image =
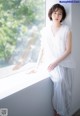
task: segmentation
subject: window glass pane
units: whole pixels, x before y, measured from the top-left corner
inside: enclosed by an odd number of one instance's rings
[[[3,67],[11,65],[18,63],[19,59],[22,57],[24,60],[25,58],[25,63],[32,62],[36,62],[39,53],[40,43],[40,31],[45,25],[45,0],[0,0],[0,67]]]

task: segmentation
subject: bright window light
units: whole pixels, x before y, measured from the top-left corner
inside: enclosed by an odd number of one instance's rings
[[[14,1],[9,0],[3,1],[5,0],[1,1],[0,2],[0,68],[6,67],[7,68],[8,66],[15,65],[22,61],[24,65],[28,63],[35,63],[37,60],[39,54],[40,46],[40,31],[45,25],[45,0],[16,0],[18,1],[14,0]]]

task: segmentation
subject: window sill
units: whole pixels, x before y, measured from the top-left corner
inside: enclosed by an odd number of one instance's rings
[[[21,71],[21,70],[16,73],[13,74],[11,71],[11,67],[13,66],[9,67],[8,66],[7,70],[4,70],[4,68],[0,70],[0,72],[4,73],[2,72],[6,71],[9,72],[9,71],[11,72],[6,74],[8,75],[5,77],[0,78],[0,89],[1,87],[0,92],[0,100],[12,94],[21,90],[34,84],[49,77],[49,74],[48,73],[44,73],[44,71],[40,72],[40,71],[36,73],[32,74],[27,74],[26,71],[26,67],[25,70]]]

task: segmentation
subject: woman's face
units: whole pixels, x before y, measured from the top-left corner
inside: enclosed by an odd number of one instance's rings
[[[58,23],[60,23],[60,22],[62,19],[63,13],[62,15],[62,10],[60,9],[55,9],[55,10],[52,14],[52,20]]]

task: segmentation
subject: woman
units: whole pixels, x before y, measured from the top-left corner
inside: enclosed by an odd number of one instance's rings
[[[71,104],[71,94],[72,84],[71,78],[72,80],[72,71],[74,67],[73,61],[71,53],[72,49],[72,35],[70,29],[67,25],[62,24],[62,23],[66,17],[66,13],[65,9],[62,5],[58,4],[54,4],[49,10],[48,14],[49,18],[52,22],[52,25],[44,28],[41,32],[42,36],[41,41],[41,50],[40,55],[39,57],[37,67],[43,58],[43,63],[45,68],[47,69],[50,74],[51,78],[52,81],[54,86],[53,93],[53,105],[55,112],[55,116],[70,116]]]

